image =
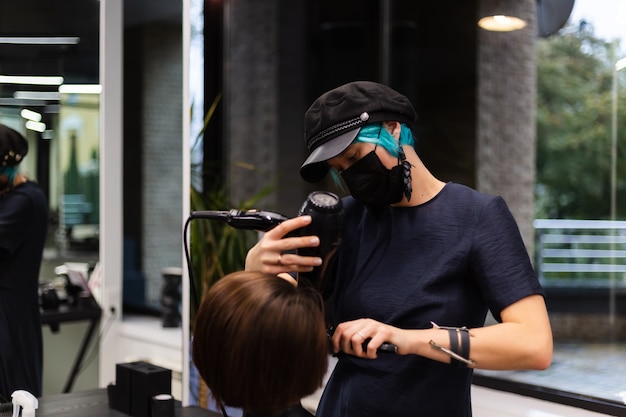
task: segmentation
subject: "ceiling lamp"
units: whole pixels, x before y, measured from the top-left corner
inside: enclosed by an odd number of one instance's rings
[[[41,122],[43,116],[39,113],[28,109],[22,109],[20,113],[20,114],[24,119],[33,121],[37,122]]]
[[[35,132],[43,133],[46,129],[46,124],[42,122],[38,122],[30,120],[25,121],[25,127],[30,130],[37,131]]]
[[[539,37],[546,38],[558,32],[567,22],[572,11],[575,0],[479,0],[478,5],[479,12],[478,16],[483,17],[478,21],[478,25],[482,28],[489,31],[504,32],[522,29],[527,26],[527,22],[523,19],[533,15],[533,6],[535,6],[536,20],[536,30]]]
[[[11,44],[34,45],[72,45],[77,44],[81,41],[79,37],[6,37],[2,36],[0,39],[0,44]]]
[[[528,2],[532,7],[534,0],[479,0],[478,5],[478,15],[480,18],[478,22],[478,26],[488,31],[503,32],[508,32],[526,28],[527,22],[521,17],[525,17],[529,14],[530,8]]]
[[[59,86],[59,93],[64,94],[100,94],[102,91],[102,86],[99,84],[63,84]]]
[[[55,86],[63,84],[64,80],[63,76],[14,76],[0,75],[0,84],[20,84],[43,85],[51,85]]]
[[[60,93],[57,91],[15,91],[13,95],[14,98],[20,100],[29,100],[60,101]]]
[[[522,29],[527,26],[527,22],[518,17],[500,14],[485,16],[478,21],[478,25],[482,28],[489,31],[503,32],[507,32]]]

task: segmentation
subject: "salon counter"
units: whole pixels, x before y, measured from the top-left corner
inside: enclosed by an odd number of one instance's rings
[[[119,411],[109,408],[107,393],[106,389],[91,390],[66,394],[51,395],[42,397],[39,400],[39,405],[35,415],[38,417],[127,417],[127,415]],[[174,412],[176,417],[222,417],[221,414],[195,406],[189,407],[182,407],[178,401]]]

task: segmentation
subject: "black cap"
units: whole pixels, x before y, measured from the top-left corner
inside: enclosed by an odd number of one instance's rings
[[[305,142],[310,154],[300,169],[300,175],[308,182],[318,182],[325,176],[329,169],[326,161],[342,153],[355,139],[361,127],[370,124],[388,121],[395,121],[407,124],[411,128],[417,117],[415,110],[409,100],[403,95],[385,85],[368,81],[357,81],[343,85],[325,93],[312,104],[305,114]]]
[[[24,137],[18,132],[4,125],[0,124],[0,167],[18,165],[26,155],[28,151],[28,143]]]

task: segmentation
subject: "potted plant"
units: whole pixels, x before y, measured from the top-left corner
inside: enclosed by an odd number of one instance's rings
[[[228,223],[203,219],[196,219],[189,224],[190,296],[190,327],[193,332],[195,314],[205,292],[216,282],[227,274],[244,269],[247,251],[254,245],[258,238],[257,232],[232,228]],[[229,189],[218,177],[212,177],[213,183],[208,186],[202,182],[203,172],[207,165],[201,161],[191,167],[192,177],[190,193],[190,207],[192,211],[215,210],[228,210],[232,209],[247,210],[254,208],[257,203],[271,192],[271,186],[266,186],[258,193],[246,201],[234,202],[230,200]],[[191,402],[206,408],[210,405],[208,389],[195,370],[191,362],[190,391],[193,397]],[[222,96],[217,95],[204,119],[203,127],[196,137],[192,149],[192,153],[202,142],[204,133]]]

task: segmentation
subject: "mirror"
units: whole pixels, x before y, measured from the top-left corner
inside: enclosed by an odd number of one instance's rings
[[[97,257],[98,237],[98,117],[99,99],[98,52],[99,0],[73,0],[52,4],[43,0],[28,0],[17,2],[1,2],[0,7],[0,54],[3,58],[0,64],[0,122],[10,125],[27,137],[31,150],[22,169],[32,179],[39,183],[48,198],[51,213],[49,239],[45,254],[46,263],[62,263],[65,259],[91,261]],[[42,277],[49,275],[48,269],[42,269]],[[90,89],[78,88],[89,84]]]
[[[66,0],[58,3],[45,0],[0,1],[0,121],[23,134],[29,142],[29,152],[20,170],[41,186],[49,202],[50,217],[48,235],[40,273],[40,283],[52,282],[56,276],[55,268],[67,262],[80,262],[88,271],[98,259],[99,233],[99,80],[99,0]],[[83,331],[75,326],[86,326],[82,324],[63,326],[61,338],[57,336],[45,325],[43,329],[44,343],[44,394],[59,393],[62,387]],[[97,382],[97,361],[92,361],[82,374],[94,387]]]

